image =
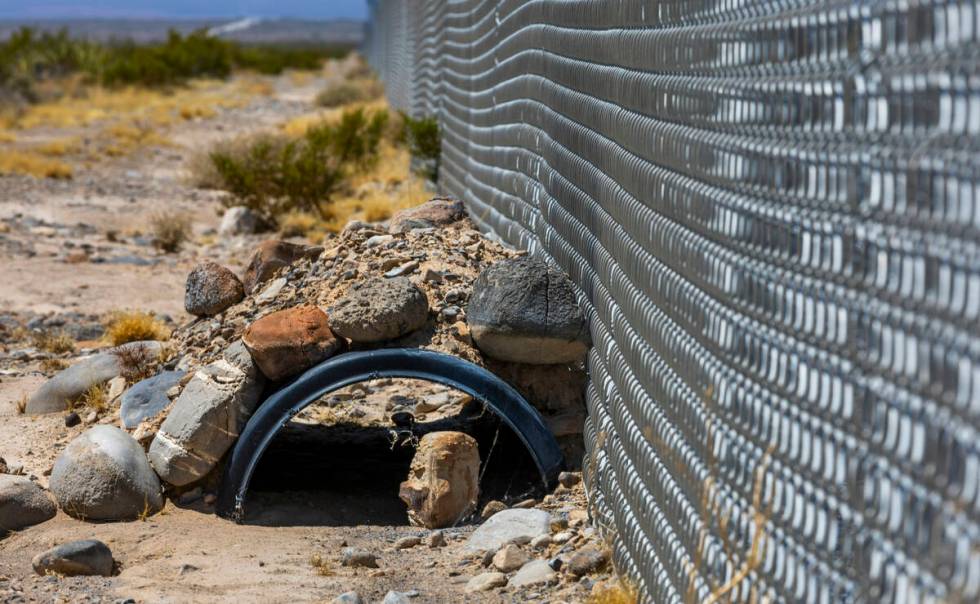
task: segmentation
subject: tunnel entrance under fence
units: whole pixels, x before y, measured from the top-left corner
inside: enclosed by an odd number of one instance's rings
[[[266,400],[248,423],[229,459],[219,497],[218,513],[240,522],[268,525],[407,525],[407,507],[399,498],[399,485],[406,479],[418,441],[427,433],[441,431],[465,432],[477,440],[481,459],[479,509],[493,498],[511,502],[541,494],[553,485],[563,462],[558,446],[539,414],[516,391],[483,368],[444,354],[427,351],[394,349],[341,355],[314,368]],[[432,411],[403,394],[392,394],[399,390],[441,397],[455,402]],[[368,402],[355,405],[358,390],[371,396],[360,397]]]

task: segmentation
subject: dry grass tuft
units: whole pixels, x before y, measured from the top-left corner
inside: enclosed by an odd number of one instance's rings
[[[16,174],[29,175],[38,178],[71,179],[73,175],[73,170],[72,166],[64,162],[44,156],[34,151],[24,150],[7,149],[0,152],[0,174]]]
[[[53,332],[46,331],[42,332],[32,332],[31,337],[32,345],[41,350],[55,354],[61,354],[75,351],[75,342],[73,338],[62,332]]]
[[[154,244],[157,248],[167,253],[174,253],[178,251],[184,242],[188,240],[191,233],[191,220],[187,215],[177,212],[161,212],[152,217],[150,227],[153,236]]]
[[[36,147],[36,151],[44,156],[60,157],[77,152],[80,148],[80,141],[76,138],[65,138],[48,141]]]
[[[151,353],[147,347],[141,345],[113,350],[122,367],[122,375],[130,385],[155,375],[161,362],[165,362],[163,358],[158,359]]]
[[[287,213],[278,220],[279,231],[283,237],[306,237],[314,241],[319,241],[330,229],[328,223],[323,220],[319,217],[307,212],[295,211]]]
[[[170,330],[158,319],[152,313],[136,312],[117,312],[110,316],[106,330],[106,338],[114,347],[131,342],[152,340],[165,341],[170,338]]]
[[[62,359],[45,359],[40,364],[40,368],[43,373],[48,374],[56,373],[65,369],[69,366],[68,362]]]
[[[590,595],[586,600],[587,604],[637,604],[639,601],[639,595],[636,589],[628,583],[614,579],[609,581],[595,585]]]
[[[16,401],[15,405],[17,414],[22,415],[26,412],[27,402],[28,404],[28,399],[27,395],[23,395],[20,399]]]
[[[92,386],[76,400],[69,401],[68,408],[71,411],[76,411],[80,409],[85,408],[93,410],[100,414],[108,410],[109,406],[108,393],[105,384],[97,384]]]
[[[332,566],[329,561],[324,558],[321,554],[315,553],[310,556],[309,562],[315,573],[320,576],[331,576],[335,574]]]
[[[328,108],[335,108],[361,102],[371,101],[380,98],[384,91],[383,86],[376,78],[367,77],[351,79],[329,86],[319,93],[315,100],[317,106]]]

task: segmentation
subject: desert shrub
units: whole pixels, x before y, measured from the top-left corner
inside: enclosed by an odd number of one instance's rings
[[[151,229],[154,245],[159,249],[167,253],[176,253],[191,234],[191,222],[189,217],[182,213],[169,211],[156,214],[151,219]]]
[[[383,89],[379,81],[373,78],[358,78],[346,80],[338,84],[329,86],[319,93],[315,100],[317,106],[329,108],[341,107],[349,104],[374,100],[382,95]]]
[[[116,312],[108,317],[105,337],[114,347],[131,342],[152,340],[164,341],[170,338],[170,330],[156,317],[150,313],[140,312]]]
[[[210,159],[222,188],[233,195],[229,205],[246,205],[272,224],[278,224],[282,217],[292,212],[312,214],[326,220],[330,215],[328,204],[331,197],[342,184],[348,170],[365,168],[375,160],[387,120],[387,112],[381,111],[368,116],[363,110],[345,112],[336,123],[323,123],[310,128],[300,137],[264,134],[216,146],[210,153]],[[201,176],[207,176],[202,169]]]
[[[325,60],[329,58],[340,58],[348,53],[348,49],[337,46],[319,46],[293,47],[270,45],[257,45],[253,46],[236,46],[233,58],[236,67],[254,71],[267,75],[277,75],[288,69],[301,70],[316,70],[321,68]]]
[[[70,336],[62,332],[41,331],[39,332],[33,332],[31,337],[32,343],[38,349],[56,354],[61,354],[75,351],[75,340]]]
[[[403,137],[413,157],[417,163],[420,174],[433,181],[437,181],[440,162],[441,148],[441,137],[437,118],[430,116],[416,119],[402,112],[401,116],[404,124]]]
[[[39,81],[82,73],[89,81],[106,85],[173,86],[194,78],[226,78],[235,69],[250,70],[265,74],[278,74],[287,69],[310,70],[319,69],[326,58],[338,58],[348,53],[348,49],[340,46],[301,46],[265,45],[247,46],[208,35],[204,29],[184,35],[172,30],[164,42],[145,44],[128,41],[103,43],[73,38],[64,30],[57,33],[40,32],[25,26],[0,43],[0,89],[28,102],[39,100],[36,85]]]

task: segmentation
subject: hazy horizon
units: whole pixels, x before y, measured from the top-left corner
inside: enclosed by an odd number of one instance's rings
[[[243,17],[319,19],[344,19],[367,20],[367,5],[365,0],[215,0],[205,3],[195,0],[91,0],[87,2],[32,2],[28,5],[18,0],[0,0],[0,20],[85,19],[91,18],[100,19],[122,18],[127,19],[225,19]]]

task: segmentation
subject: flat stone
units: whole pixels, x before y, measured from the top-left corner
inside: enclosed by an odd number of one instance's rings
[[[327,315],[316,306],[298,306],[269,314],[250,324],[244,332],[242,341],[263,374],[269,379],[277,381],[302,372],[341,351],[345,345],[330,329]]]
[[[179,383],[186,373],[182,371],[164,371],[152,377],[143,380],[137,383],[124,393],[121,399],[120,418],[122,426],[127,429],[134,429],[143,421],[154,417],[164,410],[170,403],[170,399],[167,394],[169,390]]]
[[[236,342],[225,351],[223,358],[197,370],[174,403],[170,412],[151,442],[148,455],[151,464],[161,479],[172,485],[185,486],[207,475],[236,440],[242,429],[260,401],[264,379],[241,342]]]
[[[465,207],[461,201],[445,198],[436,198],[413,208],[402,210],[394,214],[389,222],[389,233],[404,233],[414,229],[429,228],[453,223],[460,220],[466,216]]]
[[[106,382],[124,373],[126,369],[118,352],[142,348],[149,358],[156,359],[162,350],[162,343],[154,341],[128,343],[105,352],[88,357],[63,370],[42,385],[30,398],[25,411],[30,414],[56,413],[65,411],[69,402],[75,400],[92,387]]]
[[[454,525],[474,511],[479,493],[479,481],[480,459],[477,441],[469,435],[458,432],[433,432],[422,437],[411,464],[408,479],[400,485],[399,497],[407,504],[409,523],[430,528],[441,528]]]
[[[6,531],[15,531],[44,522],[54,517],[57,511],[56,505],[48,493],[27,477],[7,474],[0,474],[0,536]]]
[[[504,586],[508,583],[506,575],[500,572],[487,572],[476,576],[468,581],[464,589],[468,593],[473,593],[487,591]]]
[[[128,520],[159,511],[163,506],[160,483],[149,464],[143,449],[130,435],[116,427],[105,425],[96,425],[72,440],[55,461],[50,480],[50,489],[62,510],[74,517],[86,520]]]
[[[546,560],[532,560],[523,566],[510,580],[508,584],[511,587],[524,587],[538,585],[550,585],[556,583],[558,578],[556,573]]]
[[[212,316],[218,314],[244,299],[244,288],[242,283],[232,271],[216,263],[210,261],[206,261],[197,265],[189,274],[186,281],[184,305],[187,312],[196,316]]]
[[[527,553],[522,550],[516,545],[512,544],[507,544],[494,555],[492,562],[493,566],[499,571],[505,573],[510,573],[520,568],[529,561],[530,558]]]
[[[387,592],[381,604],[409,604],[411,598],[418,594],[409,595],[409,592],[398,592],[393,590]]]
[[[487,356],[502,361],[532,364],[569,364],[583,361],[591,344],[590,337],[584,315],[578,305],[572,283],[562,272],[541,260],[529,257],[500,261],[481,272],[474,283],[472,295],[467,310],[467,322],[476,345]]]
[[[339,595],[332,600],[332,604],[364,604],[364,601],[356,591],[349,591],[351,592],[346,592]]]
[[[323,252],[323,248],[318,246],[306,246],[278,240],[267,240],[257,246],[244,273],[243,282],[246,294],[253,294],[259,285],[273,278],[279,270],[283,269],[304,258],[316,258]]]
[[[112,575],[114,566],[113,556],[108,546],[97,540],[82,540],[61,545],[40,554],[33,558],[32,565],[36,573],[40,575],[55,574],[66,576],[95,575],[108,577]]]
[[[330,309],[329,315],[330,325],[334,332],[357,343],[375,343],[400,337],[421,328],[428,319],[429,307],[426,295],[407,278],[399,277],[393,279],[375,278],[369,279],[353,288]]]
[[[495,514],[473,532],[468,539],[464,547],[470,551],[495,551],[499,549],[505,544],[521,539],[532,540],[536,537],[550,533],[550,515],[547,511],[536,509],[508,509]]]

